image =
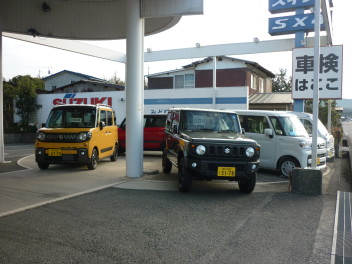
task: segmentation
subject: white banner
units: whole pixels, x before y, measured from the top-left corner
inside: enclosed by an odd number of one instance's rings
[[[343,47],[341,44],[340,46],[320,47],[319,78],[319,99],[342,99],[342,82],[343,60]],[[293,50],[293,57],[292,61],[293,65],[292,84],[292,99],[313,99],[314,69],[314,48],[298,48]]]

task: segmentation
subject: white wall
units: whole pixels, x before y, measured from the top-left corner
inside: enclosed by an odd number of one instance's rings
[[[76,82],[82,80],[83,78],[74,74],[68,73],[61,73],[63,74],[58,74],[58,75],[48,79],[45,82],[45,90],[51,91],[52,89],[53,91],[52,86],[56,86],[56,88],[58,88],[66,85],[71,84],[72,81]]]
[[[176,107],[187,107],[211,109],[214,108],[212,102],[214,91],[212,88],[190,88],[186,89],[169,89],[145,90],[144,114],[151,114],[166,113],[169,108]],[[109,92],[104,92],[53,94],[39,94],[37,98],[37,103],[43,106],[37,112],[34,122],[40,124],[45,123],[51,109],[55,104],[66,103],[79,104],[83,103],[92,104],[101,103],[111,105],[116,114],[118,125],[125,118],[126,112],[125,91],[113,91]],[[216,109],[248,109],[248,87],[225,87],[216,89]]]

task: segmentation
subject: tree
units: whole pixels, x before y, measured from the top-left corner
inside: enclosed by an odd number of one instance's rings
[[[319,110],[318,117],[323,124],[327,127],[328,121],[328,100],[319,100]],[[340,114],[335,110],[336,104],[336,100],[331,100],[331,122],[333,127],[341,127],[340,116]],[[305,112],[312,113],[313,111],[313,101],[311,100],[306,100],[305,103]]]
[[[25,133],[29,127],[30,117],[32,113],[41,108],[41,105],[36,104],[36,89],[43,89],[44,85],[43,81],[38,78],[34,78],[28,75],[23,76],[17,76],[13,78],[8,83],[14,87],[15,87],[16,94],[15,99],[16,113],[20,118],[20,125]]]
[[[114,84],[121,85],[125,85],[125,82],[120,79],[117,75],[117,73],[115,72],[113,77],[108,80],[109,82]]]
[[[276,76],[273,81],[272,92],[291,92],[292,86],[292,77],[288,77],[286,76],[287,72],[287,69],[280,68],[279,71],[280,71]]]
[[[13,126],[14,106],[14,100],[16,97],[16,87],[7,82],[4,81],[3,84],[3,103],[4,123],[4,127],[10,127],[12,124]]]

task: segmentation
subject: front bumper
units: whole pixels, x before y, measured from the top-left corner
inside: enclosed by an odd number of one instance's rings
[[[204,159],[188,158],[185,159],[187,168],[192,174],[195,179],[204,180],[209,180],[220,179],[225,180],[236,181],[240,180],[244,178],[248,178],[249,175],[257,171],[259,167],[260,162],[259,160],[255,161],[248,161],[218,160]],[[218,167],[235,167],[235,177],[222,176],[218,176]]]
[[[61,155],[56,155],[54,156],[49,154],[49,149],[45,148],[41,148],[37,147],[35,151],[35,156],[37,164],[38,163],[60,164],[76,163],[85,164],[89,163],[88,150],[89,149],[83,148],[62,148],[60,149]]]

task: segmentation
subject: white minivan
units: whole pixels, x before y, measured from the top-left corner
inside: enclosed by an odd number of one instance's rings
[[[277,170],[285,177],[289,176],[293,168],[297,167],[304,168],[311,167],[312,159],[312,139],[309,135],[297,116],[288,112],[257,110],[233,110],[238,114],[242,128],[245,130],[245,137],[251,138],[257,141],[261,145],[260,164],[261,168]],[[317,161],[317,169],[322,169],[326,167],[326,156],[325,143],[322,138],[318,138]]]
[[[324,139],[326,146],[326,155],[328,160],[332,160],[335,156],[335,153],[334,138],[332,134],[328,132],[328,131],[322,122],[318,119],[318,124],[317,128],[318,132],[318,137],[320,137]],[[297,115],[309,134],[309,136],[312,136],[313,126],[313,115],[309,113],[301,112],[291,112],[296,115]]]

